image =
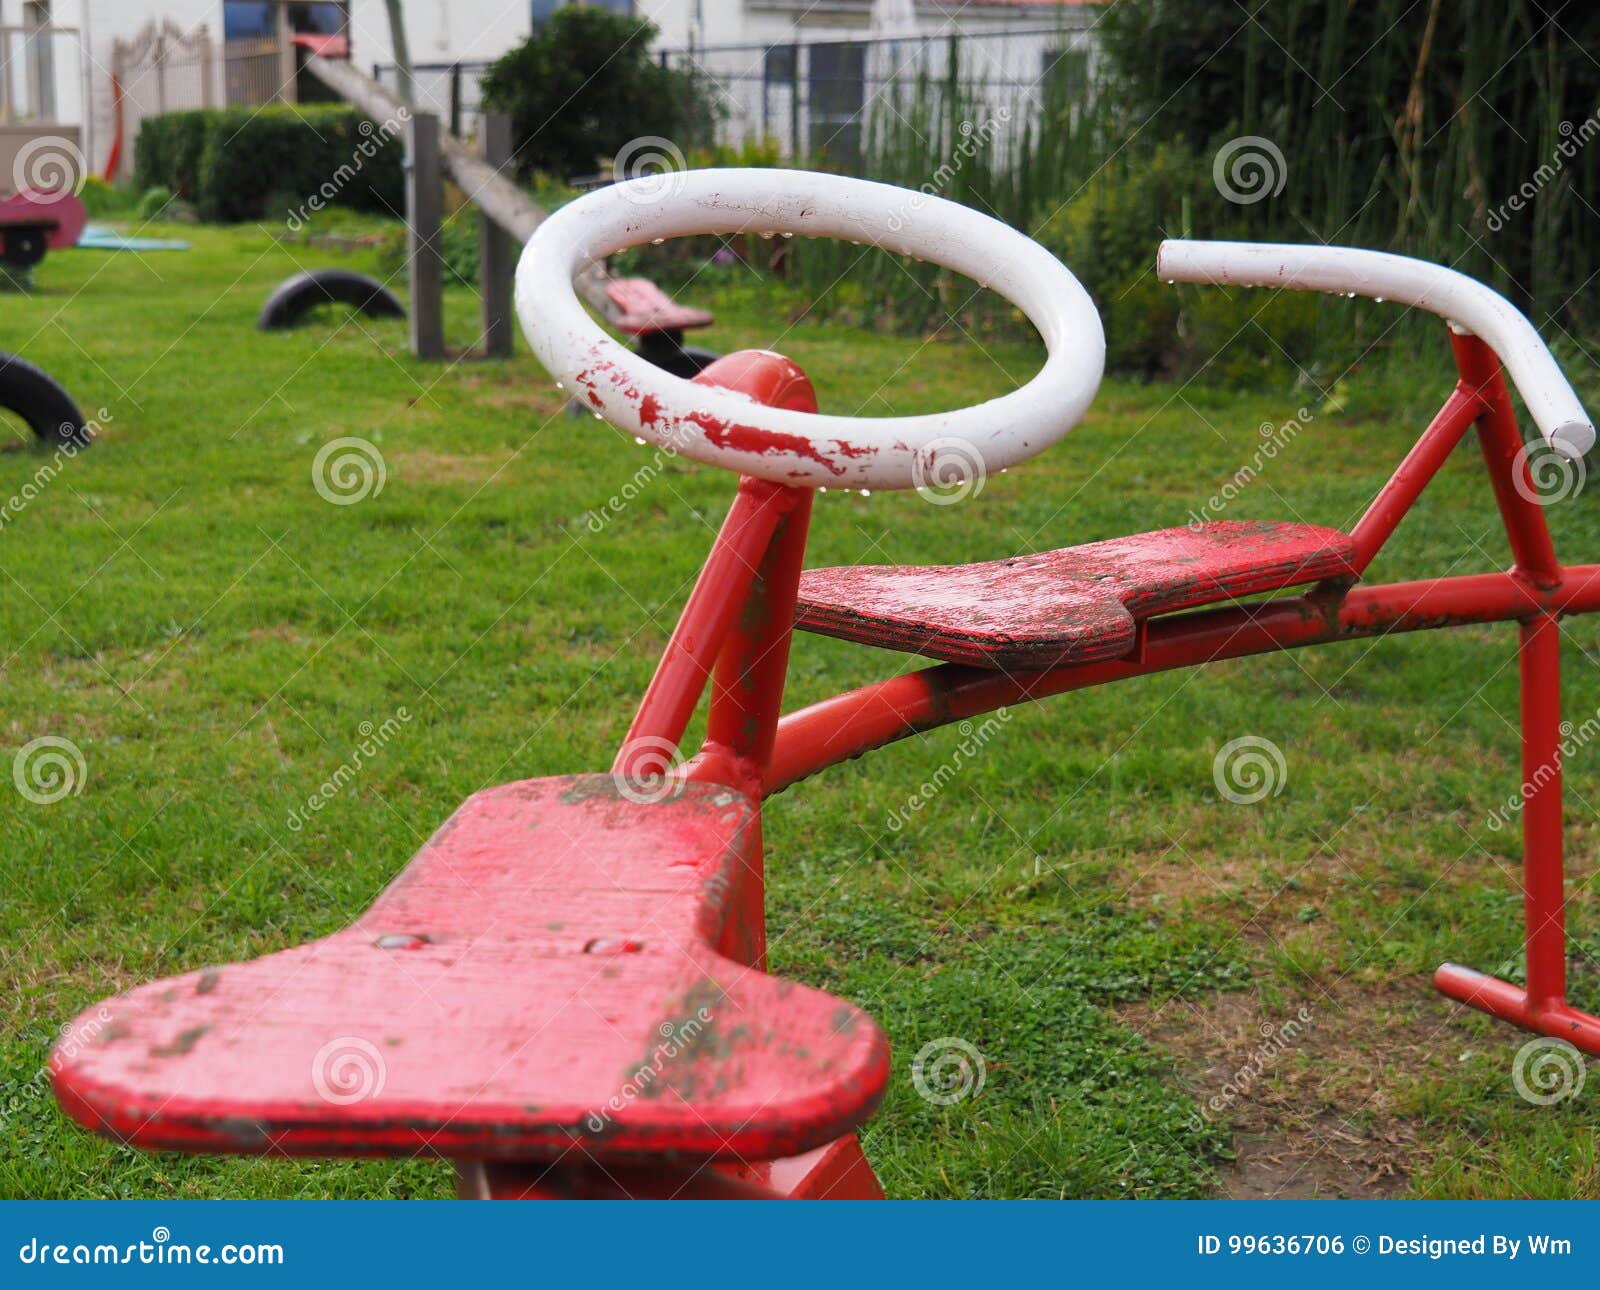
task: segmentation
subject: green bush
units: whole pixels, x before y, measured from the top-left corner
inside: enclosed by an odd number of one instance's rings
[[[493,65],[482,85],[486,107],[511,114],[519,171],[524,177],[538,170],[562,179],[595,172],[603,160],[617,158],[630,143],[640,141],[656,144],[636,159],[643,165],[655,165],[663,139],[680,150],[711,134],[713,103],[690,72],[661,66],[650,49],[657,30],[650,22],[591,5],[571,5],[557,10],[536,33]]]
[[[441,223],[439,246],[446,276],[446,285],[477,286],[479,275],[479,233],[481,217],[477,209],[469,204],[448,215]],[[386,230],[379,247],[381,265],[389,276],[399,276],[405,272],[410,253],[407,227],[403,225]]]
[[[297,225],[330,204],[400,216],[404,209],[403,143],[394,124],[377,127],[354,107],[324,106],[217,109],[164,114],[143,121],[135,148],[136,181],[141,188],[165,187],[196,206],[202,219],[223,222],[278,217]],[[287,193],[296,200],[285,209],[276,209]]]
[[[192,202],[196,200],[199,166],[211,122],[221,114],[213,110],[194,110],[168,113],[143,119],[135,145],[135,187],[140,193],[159,186],[168,188],[179,198]]]
[[[96,176],[89,176],[83,181],[79,195],[90,218],[105,218],[131,214],[138,204],[138,191],[130,188],[114,186]]]
[[[154,185],[145,191],[140,198],[136,210],[136,217],[142,221],[152,221],[165,218],[174,202],[174,195],[171,189],[165,185]]]
[[[1158,280],[1155,271],[1157,248],[1164,237],[1193,236],[1192,221],[1204,220],[1204,237],[1248,237],[1246,218],[1222,204],[1212,185],[1209,162],[1182,145],[1167,144],[1119,164],[1103,167],[1039,231],[1038,238],[1079,277],[1099,307],[1106,332],[1108,367],[1144,377],[1187,377],[1199,374],[1209,383],[1252,386],[1293,378],[1331,339],[1318,324],[1326,307],[1317,297],[1301,294],[1178,288]]]

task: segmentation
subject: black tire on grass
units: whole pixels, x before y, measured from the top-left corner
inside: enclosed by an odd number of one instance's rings
[[[62,386],[41,369],[13,354],[0,352],[0,406],[21,418],[41,441],[50,446],[71,445],[79,447],[86,446],[90,440],[81,411]]]
[[[405,318],[407,313],[399,299],[376,280],[368,276],[345,270],[315,270],[294,275],[278,286],[265,303],[258,320],[258,328],[264,331],[294,327],[312,308],[332,303],[350,305],[366,316],[377,318]]]

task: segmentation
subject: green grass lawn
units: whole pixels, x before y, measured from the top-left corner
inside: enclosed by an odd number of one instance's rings
[[[283,246],[244,228],[185,230],[195,249],[179,256],[52,254],[31,297],[6,297],[0,343],[47,368],[104,424],[100,443],[59,470],[0,527],[0,764],[3,999],[0,1193],[10,1196],[444,1196],[453,1186],[448,1165],[148,1157],[80,1132],[56,1110],[40,1071],[61,1023],[103,996],[151,978],[288,947],[345,925],[464,796],[493,782],[606,766],[732,492],[729,476],[676,461],[595,534],[585,518],[620,493],[650,454],[593,418],[573,419],[534,360],[421,366],[406,356],[404,324],[325,320],[290,335],[258,335],[253,319],[269,289],[300,264],[373,267],[372,253]],[[897,1196],[1600,1195],[1600,1078],[1572,1102],[1536,1108],[1514,1092],[1511,1061],[1526,1037],[1440,1000],[1426,977],[1443,958],[1514,973],[1520,943],[1516,832],[1487,822],[1518,785],[1514,628],[1500,626],[1334,646],[1142,680],[1018,710],[905,829],[887,821],[963,737],[946,729],[833,770],[773,800],[767,822],[773,967],[853,999],[880,1019],[896,1047],[890,1093],[863,1140],[890,1193]],[[1260,433],[1308,404],[1314,419],[1225,514],[1350,525],[1415,434],[1409,419],[1338,412],[1311,390],[1250,395],[1109,381],[1088,420],[1061,445],[955,508],[909,495],[819,497],[810,563],[977,560],[1181,523],[1250,459]],[[793,320],[794,301],[722,276],[699,294],[720,313],[709,344],[779,346],[812,373],[827,411],[907,413],[972,402],[1025,380],[1039,357],[1031,347],[894,339]],[[1502,568],[1509,559],[1474,447],[1455,454],[1372,572],[1379,579]],[[1594,753],[1568,766],[1574,997],[1600,1009]],[[905,659],[806,637],[795,649],[791,706],[909,666]],[[370,440],[384,461],[383,490],[356,505],[330,506],[312,484],[317,451],[341,435]],[[1288,769],[1281,794],[1234,806],[1213,785],[1217,749],[1247,734],[1273,741]],[[15,752],[42,735],[70,740],[83,755],[82,793],[42,806],[12,791]],[[957,1038],[983,1054],[983,1091],[946,1107],[918,1096],[911,1073],[919,1049]],[[1594,620],[1564,624],[1568,712],[1577,722],[1600,708]],[[298,829],[289,820],[364,737],[403,708],[409,719],[354,781]],[[1566,558],[1600,560],[1600,498],[1585,493],[1549,511]],[[16,429],[0,462],[0,503],[50,464]],[[1442,335],[1439,362],[1394,387],[1414,402],[1450,384]],[[464,290],[449,296],[451,341],[471,343],[477,301]],[[1283,1049],[1238,1097],[1227,1089],[1275,1035]],[[1385,402],[1360,373],[1346,383],[1369,410]]]

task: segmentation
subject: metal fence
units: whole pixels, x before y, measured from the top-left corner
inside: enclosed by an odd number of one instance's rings
[[[1038,110],[1045,74],[1064,75],[1086,95],[1092,80],[1094,46],[1087,30],[1062,25],[930,35],[903,35],[719,46],[661,51],[662,62],[691,72],[708,88],[718,108],[717,141],[734,147],[753,139],[773,141],[786,158],[823,156],[845,170],[860,160],[864,132],[876,113],[896,113],[914,96],[924,110],[951,111],[950,95],[959,95],[962,114],[985,113],[1009,126],[996,132],[995,146],[1003,147],[1009,130]]]
[[[916,87],[933,110],[947,109],[946,95],[959,93],[964,111],[1002,115],[1014,126],[1038,108],[1046,73],[1063,74],[1087,96],[1092,81],[1095,50],[1089,31],[1066,25],[932,35],[876,36],[849,39],[713,45],[692,49],[662,49],[656,54],[662,65],[691,72],[716,107],[716,142],[735,147],[750,141],[772,141],[785,158],[828,156],[829,162],[847,169],[860,158],[864,130],[875,112],[892,112]],[[481,103],[481,84],[491,64],[485,62],[423,63],[413,68],[419,109],[437,114],[460,137],[475,131]],[[399,76],[393,64],[375,64],[373,76],[388,89],[398,92]],[[1004,148],[1007,130],[995,131],[994,146]]]
[[[413,68],[417,110],[435,114],[458,137],[467,137],[475,132],[481,108],[481,83],[491,64],[487,62],[417,63]],[[399,77],[394,65],[374,64],[373,78],[392,92],[399,92]]]

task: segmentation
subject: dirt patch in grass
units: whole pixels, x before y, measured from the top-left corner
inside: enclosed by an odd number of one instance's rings
[[[1403,1094],[1418,1082],[1457,1078],[1459,1055],[1470,1043],[1455,1006],[1436,994],[1426,974],[1381,977],[1369,969],[1339,970],[1344,955],[1339,931],[1317,912],[1326,897],[1372,858],[1351,838],[1339,853],[1319,853],[1289,870],[1254,860],[1172,851],[1140,869],[1127,894],[1135,903],[1166,904],[1231,924],[1258,959],[1255,988],[1183,1000],[1149,1001],[1118,1010],[1118,1019],[1170,1054],[1173,1070],[1204,1116],[1232,1128],[1235,1162],[1219,1177],[1219,1191],[1230,1198],[1388,1197],[1405,1191],[1439,1135],[1402,1111]]]
[[[1453,1006],[1435,994],[1424,976],[1377,982],[1346,978],[1269,998],[1261,991],[1224,992],[1201,1000],[1132,1005],[1118,1010],[1118,1019],[1172,1055],[1175,1072],[1204,1115],[1231,1125],[1236,1159],[1218,1181],[1221,1193],[1231,1198],[1386,1197],[1402,1191],[1431,1148],[1424,1126],[1397,1110],[1400,1092],[1417,1080],[1451,1079],[1466,1040],[1452,1016]]]

